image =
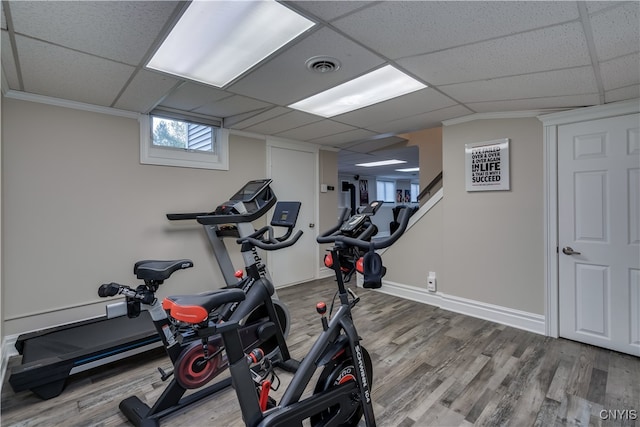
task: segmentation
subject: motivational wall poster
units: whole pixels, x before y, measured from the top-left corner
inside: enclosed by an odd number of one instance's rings
[[[504,139],[474,143],[465,144],[466,184],[466,191],[481,191],[510,190],[509,173],[509,138]]]

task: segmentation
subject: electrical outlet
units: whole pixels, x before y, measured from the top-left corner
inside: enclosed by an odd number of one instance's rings
[[[429,272],[427,279],[427,290],[430,292],[436,292],[437,288],[436,287],[436,273],[434,272]]]

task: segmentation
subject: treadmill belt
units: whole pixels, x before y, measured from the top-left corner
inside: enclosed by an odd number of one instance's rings
[[[129,318],[125,316],[109,319],[104,319],[79,327],[60,330],[25,341],[23,351],[23,364],[42,359],[61,356],[86,350],[91,351],[116,347],[136,340],[157,335],[154,325],[147,311],[143,311],[138,318]]]

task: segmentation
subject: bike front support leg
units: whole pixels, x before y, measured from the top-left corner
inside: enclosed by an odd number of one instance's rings
[[[368,378],[366,371],[366,363],[364,353],[360,343],[360,339],[350,316],[346,316],[340,320],[342,327],[345,333],[349,338],[351,351],[355,366],[356,374],[356,378],[358,382],[365,421],[367,427],[375,427],[376,425],[371,396],[370,384],[371,378]]]
[[[219,325],[217,328],[221,335],[226,349],[233,386],[235,390],[241,410],[245,424],[250,427],[255,426],[259,423],[262,418],[262,412],[259,405],[258,397],[250,370],[238,331],[238,325],[233,323]]]

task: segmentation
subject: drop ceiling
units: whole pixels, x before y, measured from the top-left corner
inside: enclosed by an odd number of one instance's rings
[[[442,2],[432,1],[292,1],[283,3],[317,23],[313,28],[223,88],[209,87],[146,69],[145,65],[188,3],[169,1],[2,1],[2,91],[17,91],[143,113],[161,107],[223,118],[225,128],[302,141],[339,149],[341,169],[357,161],[372,161],[393,153],[384,152],[402,141],[397,134],[438,126],[442,121],[476,113],[577,108],[640,97],[640,2],[521,1],[517,2],[461,1]],[[425,89],[328,119],[287,108],[292,103],[366,73],[389,63],[429,86]],[[334,73],[313,73],[304,63],[313,56],[332,56],[342,64]],[[409,161],[417,163],[417,156],[409,154]]]

